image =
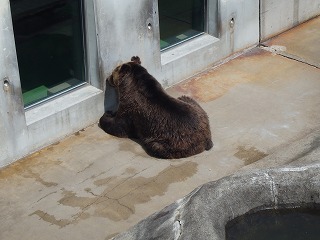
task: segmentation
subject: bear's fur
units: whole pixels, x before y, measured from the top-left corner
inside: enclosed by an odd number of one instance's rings
[[[131,62],[126,63],[117,67],[107,79],[108,83],[117,89],[119,98],[119,106],[116,113],[107,112],[101,117],[99,122],[100,126],[105,132],[118,137],[126,137],[136,139],[140,142],[148,154],[157,158],[162,158],[167,159],[188,157],[212,148],[213,144],[211,140],[211,135],[208,117],[206,113],[195,100],[187,96],[183,96],[176,99],[168,95],[157,80],[147,72],[145,68],[141,66],[140,57],[132,57]]]

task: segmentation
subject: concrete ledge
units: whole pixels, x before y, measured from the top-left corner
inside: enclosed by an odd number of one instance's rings
[[[96,122],[102,114],[104,110],[103,103],[103,98],[104,96],[102,91],[89,85],[87,85],[60,97],[55,99],[30,110],[26,111],[26,122],[28,130],[28,136],[29,142],[33,144],[28,146],[28,147],[31,152],[35,151],[52,143],[70,134]]]
[[[204,35],[195,38],[177,46],[167,50],[161,53],[161,65],[165,65],[171,62],[187,55],[194,52],[211,45],[219,41],[219,39],[215,37],[211,36],[207,34],[202,34]]]
[[[288,204],[296,206],[307,203],[320,203],[320,164],[302,167],[291,167],[244,173],[223,178],[217,181],[208,183],[196,189],[184,198],[167,207],[161,211],[152,215],[135,226],[125,233],[121,234],[114,238],[115,240],[150,239],[208,239],[221,240],[225,239],[225,226],[228,221],[253,209],[268,207],[275,207]]]

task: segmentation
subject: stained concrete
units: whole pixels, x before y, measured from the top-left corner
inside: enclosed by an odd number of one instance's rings
[[[172,96],[189,95],[195,98],[209,114],[215,147],[211,150],[189,158],[177,160],[160,160],[148,156],[138,144],[128,139],[119,139],[106,134],[95,124],[57,143],[5,168],[0,170],[0,239],[6,240],[19,239],[108,239],[126,230],[151,214],[160,210],[186,195],[196,188],[205,183],[216,180],[259,163],[259,169],[283,164],[283,161],[264,161],[286,146],[295,143],[299,145],[299,140],[320,129],[320,69],[307,63],[288,58],[262,48],[257,47],[226,63],[217,67],[213,67],[167,90]],[[301,144],[302,153],[310,151],[317,156],[318,151],[311,151],[310,144]],[[273,40],[282,41],[282,35]],[[308,28],[309,24],[303,24],[304,28]],[[313,146],[317,146],[318,141],[314,141]],[[281,46],[287,46],[284,41]],[[318,161],[315,157],[312,161]]]

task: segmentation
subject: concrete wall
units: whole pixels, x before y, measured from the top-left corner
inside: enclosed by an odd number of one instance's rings
[[[52,143],[97,121],[98,117],[103,113],[103,91],[88,84],[76,91],[64,95],[51,101],[29,110],[25,111],[23,106],[22,95],[15,45],[9,0],[0,0],[0,103],[0,168],[24,156],[42,148]],[[94,75],[95,68],[91,67],[88,73],[89,77]],[[93,85],[97,85],[96,79],[88,80]],[[91,58],[91,63],[95,60]]]
[[[10,159],[14,158],[16,152],[22,152],[27,153],[23,144],[26,140],[27,131],[25,131],[26,127],[24,115],[24,110],[22,104],[22,97],[18,69],[17,61],[15,53],[15,46],[9,6],[9,2],[6,0],[0,0],[0,67],[0,125],[0,167],[10,162]]]
[[[261,24],[260,22],[261,30],[261,39],[262,41],[272,37],[295,26],[299,25],[301,23],[319,15],[320,13],[320,0],[260,0],[260,4]]]
[[[136,1],[133,5],[131,0],[96,0],[96,7],[99,49],[101,62],[101,66],[103,70],[102,74],[104,78],[109,74],[115,66],[122,62],[130,60],[131,56],[135,55],[139,55],[142,60],[142,64],[166,87],[178,82],[192,75],[217,61],[230,55],[234,52],[249,47],[258,43],[259,37],[259,2],[255,0],[230,0],[226,1],[208,0],[208,33],[200,37],[187,42],[167,51],[160,52],[160,46],[159,19],[157,0],[142,0]],[[234,26],[230,28],[230,22],[233,17],[234,22]],[[151,24],[152,28],[148,30],[148,24]],[[217,29],[220,32],[215,37]]]
[[[170,86],[239,51],[258,44],[260,31],[262,40],[272,36],[314,16],[319,14],[320,0],[273,0],[208,0],[207,23],[205,34],[165,51],[160,51],[158,0],[84,0],[85,6],[87,57],[87,78],[88,84],[81,88],[26,111],[23,106],[20,80],[15,47],[9,0],[0,0],[0,139],[0,168],[24,156],[55,142],[68,135],[97,121],[105,109],[117,107],[115,90],[107,87],[105,93],[105,108],[103,104],[105,79],[119,63],[127,61],[134,55],[140,56],[142,63],[159,81],[165,87]],[[259,8],[261,13],[261,24],[259,24]]]

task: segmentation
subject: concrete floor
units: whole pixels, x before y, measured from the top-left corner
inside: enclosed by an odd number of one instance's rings
[[[173,97],[185,94],[194,97],[208,113],[215,145],[213,149],[193,157],[179,160],[161,160],[149,157],[138,144],[128,139],[119,139],[105,134],[96,124],[5,168],[0,171],[0,240],[29,239],[87,239],[104,240],[124,231],[152,213],[159,210],[187,194],[199,185],[233,173],[258,162],[260,167],[276,166],[277,162],[269,160],[264,162],[268,157],[314,132],[320,134],[320,68],[319,39],[320,17],[283,34],[266,43],[260,48],[255,48],[221,66],[210,69],[167,90]]]

